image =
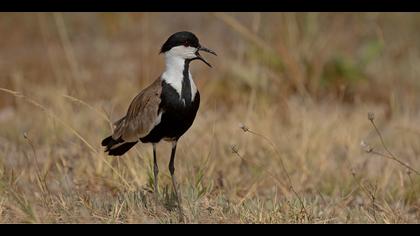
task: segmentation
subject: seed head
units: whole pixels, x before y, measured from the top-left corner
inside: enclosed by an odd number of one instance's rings
[[[352,176],[356,176],[356,172],[354,168],[351,168],[351,172]]]
[[[362,140],[360,144],[361,147],[363,151],[367,152],[368,153],[372,152],[373,150],[373,149],[370,145],[366,144],[364,140]]]
[[[246,126],[242,123],[240,123],[240,128],[245,132],[249,131],[248,127]]]
[[[372,121],[375,119],[375,116],[373,112],[368,112],[368,118],[371,122]]]

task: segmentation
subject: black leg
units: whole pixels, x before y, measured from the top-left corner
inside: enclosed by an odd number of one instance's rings
[[[154,166],[153,170],[154,176],[154,190],[156,206],[158,203],[159,196],[158,189],[158,176],[159,170],[157,160],[156,145],[157,144],[153,143],[153,150]]]
[[[176,140],[172,142],[172,148],[170,161],[169,166],[169,170],[171,174],[172,180],[172,182],[174,190],[178,205],[178,209],[179,213],[180,221],[183,221],[183,214],[182,209],[180,192],[178,192],[177,187],[177,183],[176,183],[174,162],[175,158],[176,148],[177,144],[177,140]]]

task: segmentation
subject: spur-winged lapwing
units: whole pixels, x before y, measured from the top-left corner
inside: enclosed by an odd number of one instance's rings
[[[102,146],[106,147],[106,151],[110,155],[115,156],[119,156],[124,154],[138,142],[149,143],[153,144],[154,168],[154,187],[156,202],[158,198],[158,168],[156,154],[156,144],[162,140],[169,141],[172,143],[172,148],[169,166],[169,170],[171,174],[173,187],[178,203],[180,213],[182,216],[181,204],[174,173],[174,162],[177,143],[179,139],[191,126],[196,116],[200,101],[200,95],[190,73],[189,67],[191,61],[200,60],[210,67],[212,66],[198,53],[202,51],[216,55],[215,52],[200,45],[199,40],[193,33],[184,31],[178,32],[170,36],[161,48],[160,53],[164,53],[166,67],[161,76],[150,85],[138,94],[132,101],[125,116],[114,123],[114,130],[113,134],[102,141]]]

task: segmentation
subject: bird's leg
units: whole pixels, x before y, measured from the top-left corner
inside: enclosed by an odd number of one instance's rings
[[[173,187],[177,201],[180,220],[182,223],[183,219],[183,214],[182,209],[180,192],[178,192],[177,187],[176,179],[174,174],[175,170],[174,163],[176,150],[177,142],[177,140],[176,140],[172,142],[172,148],[170,161],[169,166],[169,170],[171,174]]]
[[[154,165],[153,169],[154,177],[154,191],[156,207],[158,204],[159,199],[158,184],[158,174],[159,172],[157,160],[156,145],[157,144],[153,143],[153,151]]]

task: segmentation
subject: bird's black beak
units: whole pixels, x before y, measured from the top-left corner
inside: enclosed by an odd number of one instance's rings
[[[206,61],[199,53],[199,51],[202,51],[213,54],[213,55],[217,56],[217,54],[213,51],[207,48],[200,46],[196,52],[196,56],[198,56],[194,59],[198,59],[202,61],[207,65],[210,67],[212,67],[211,64]]]

